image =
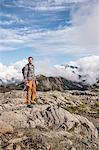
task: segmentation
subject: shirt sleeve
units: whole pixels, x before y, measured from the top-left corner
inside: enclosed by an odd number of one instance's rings
[[[24,69],[24,80],[27,81],[28,68],[28,65],[26,65]]]
[[[36,80],[35,70],[35,66],[33,64],[33,66],[34,78]]]

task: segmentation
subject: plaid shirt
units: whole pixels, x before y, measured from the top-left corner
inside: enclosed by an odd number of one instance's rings
[[[36,80],[35,74],[34,71],[35,73],[35,68],[33,64],[27,64],[25,65],[24,74],[24,79],[25,81],[30,80]]]

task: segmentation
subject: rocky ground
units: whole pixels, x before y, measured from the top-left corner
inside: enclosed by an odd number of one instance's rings
[[[37,92],[38,99],[34,105],[33,103],[33,108],[27,108],[25,104],[24,105],[24,100],[26,92],[21,90],[14,90],[4,93],[0,93],[0,145],[0,150],[57,150],[99,150],[99,144],[98,146],[99,140],[99,90],[89,90],[81,91],[75,90],[69,91],[71,90],[66,90],[63,92],[57,91]]]

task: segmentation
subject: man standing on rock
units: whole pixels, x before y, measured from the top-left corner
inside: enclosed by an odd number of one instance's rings
[[[27,107],[32,108],[32,105],[30,105],[34,103],[34,99],[35,101],[37,99],[36,92],[36,80],[35,71],[35,67],[33,63],[33,57],[28,57],[28,64],[26,64],[24,68],[23,67],[22,71],[24,78],[25,83],[27,92],[26,95],[25,105],[26,103],[27,105]]]

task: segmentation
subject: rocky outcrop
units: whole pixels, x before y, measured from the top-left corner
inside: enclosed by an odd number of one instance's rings
[[[80,83],[68,80],[66,78],[60,77],[48,77],[41,75],[39,76],[37,76],[37,83],[38,81],[37,90],[39,91],[43,91],[56,90],[60,91],[69,90],[83,90],[87,89],[87,86],[82,84],[83,83]]]
[[[99,81],[96,82],[96,83],[91,86],[90,85],[90,89],[94,91],[98,91],[99,93]]]
[[[97,127],[94,126],[92,122],[87,119],[86,117],[82,116],[84,114],[85,116],[85,112],[79,110],[77,113],[74,108],[78,109],[83,104],[87,102],[90,105],[87,105],[88,107],[88,112],[90,107],[90,106],[93,102],[93,99],[96,100],[94,97],[94,93],[87,91],[86,91],[84,95],[84,91],[70,91],[60,92],[56,91],[42,92],[38,92],[38,99],[34,105],[33,103],[33,108],[27,108],[25,104],[24,105],[24,101],[25,91],[19,91],[15,90],[5,93],[0,93],[0,135],[1,133],[0,141],[1,145],[0,150],[6,149],[4,150],[13,150],[11,149],[22,150],[36,149],[43,150],[65,150],[63,149],[70,150],[98,150],[98,132]],[[85,99],[86,95],[88,99],[86,100]],[[90,100],[90,104],[86,101],[88,101]],[[81,109],[86,109],[83,107],[81,107]],[[92,94],[90,99],[90,94]],[[98,94],[97,92],[97,96],[98,98]]]

